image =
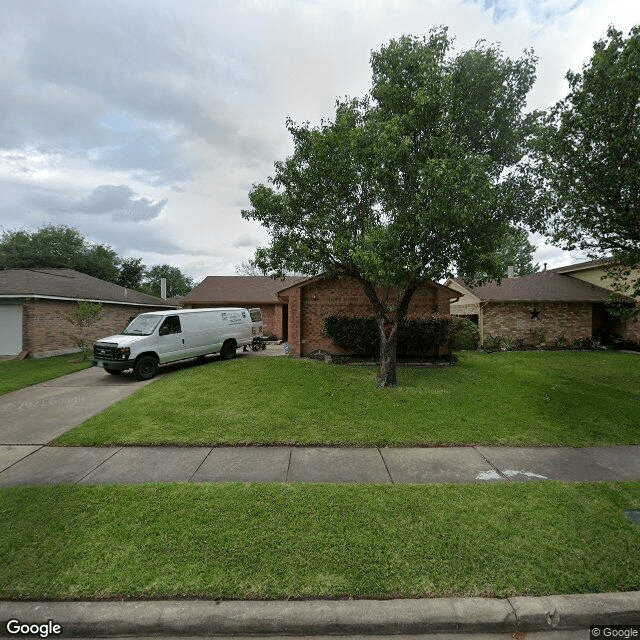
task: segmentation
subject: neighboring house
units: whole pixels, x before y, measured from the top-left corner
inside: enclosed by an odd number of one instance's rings
[[[444,284],[460,292],[463,296],[451,306],[451,313],[468,317],[478,324],[482,342],[497,336],[522,339],[527,345],[544,339],[551,340],[562,337],[568,340],[606,336],[612,336],[625,341],[640,342],[640,324],[637,317],[622,321],[612,317],[606,309],[612,291],[610,282],[604,277],[607,260],[597,260],[545,271],[527,276],[508,277],[499,283],[492,281],[475,288],[456,278],[450,279]]]
[[[334,344],[331,339],[323,334],[323,324],[326,317],[335,314],[357,316],[373,315],[373,307],[365,295],[359,282],[352,277],[330,277],[322,275],[300,281],[280,290],[278,294],[279,298],[288,305],[288,342],[293,355],[304,356],[320,348],[331,353],[346,353]],[[435,313],[450,314],[450,300],[459,298],[460,293],[438,283],[425,283],[418,288],[413,297],[409,309],[408,317],[424,317]],[[439,355],[446,355],[443,350]]]
[[[307,279],[303,277],[290,276],[280,279],[276,279],[266,276],[208,276],[197,286],[181,300],[181,307],[186,308],[211,307],[240,307],[247,308],[260,307],[263,315],[264,329],[264,334],[272,336],[278,339],[287,339],[288,311],[286,302],[278,298],[278,291],[290,285]]]
[[[66,319],[80,299],[102,304],[101,317],[86,336],[90,342],[105,336],[120,332],[131,318],[148,311],[171,309],[176,308],[169,301],[137,292],[70,269],[10,269],[0,271],[0,355],[16,355],[25,351],[35,358],[78,351],[76,339],[77,329]]]

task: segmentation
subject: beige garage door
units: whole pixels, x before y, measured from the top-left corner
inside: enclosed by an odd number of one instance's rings
[[[22,306],[19,304],[6,305],[0,304],[0,355],[16,355],[20,353],[22,349]]]

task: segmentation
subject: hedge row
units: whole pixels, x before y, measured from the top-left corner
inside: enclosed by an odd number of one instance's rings
[[[398,357],[410,357],[427,358],[437,356],[439,346],[448,344],[454,329],[454,322],[450,316],[434,316],[424,318],[408,319],[399,324],[397,353]],[[332,315],[324,319],[324,334],[331,338],[336,345],[352,353],[372,357],[378,356],[380,349],[379,329],[374,317]]]

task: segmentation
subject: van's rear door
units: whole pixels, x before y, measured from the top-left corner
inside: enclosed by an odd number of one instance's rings
[[[260,308],[250,308],[249,313],[251,318],[252,330],[252,335],[262,337],[263,333],[263,320],[262,313]]]

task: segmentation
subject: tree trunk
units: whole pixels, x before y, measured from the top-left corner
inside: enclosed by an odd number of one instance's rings
[[[412,297],[418,286],[414,279],[409,279],[401,290],[397,289],[390,304],[389,297],[389,286],[384,291],[380,298],[373,283],[356,274],[352,274],[358,278],[365,294],[371,303],[379,330],[380,340],[380,359],[377,379],[383,387],[393,387],[397,385],[396,370],[396,355],[399,323],[406,317]]]
[[[397,344],[398,324],[397,320],[393,321],[386,320],[383,318],[377,318],[380,336],[380,345],[379,368],[378,375],[375,379],[380,383],[382,387],[395,387],[397,383],[396,372],[396,356]]]

